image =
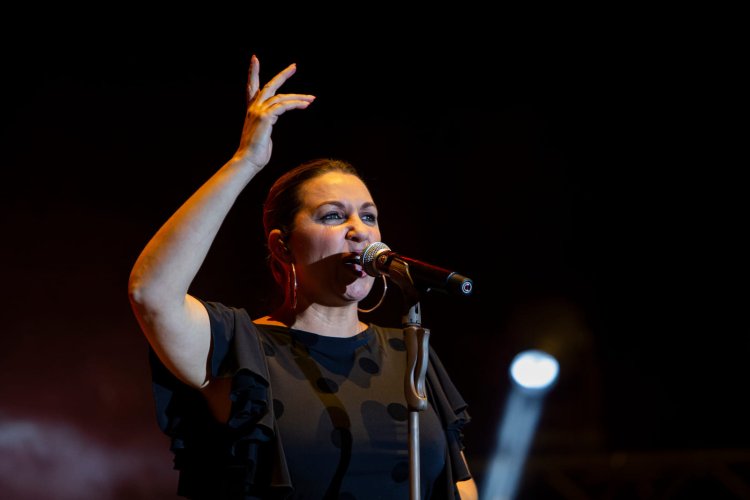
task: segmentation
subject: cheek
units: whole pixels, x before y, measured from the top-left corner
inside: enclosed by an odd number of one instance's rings
[[[321,260],[334,254],[340,252],[341,241],[342,237],[336,231],[324,230],[312,232],[300,233],[297,236],[298,247],[297,247],[298,255],[308,262],[313,262]]]

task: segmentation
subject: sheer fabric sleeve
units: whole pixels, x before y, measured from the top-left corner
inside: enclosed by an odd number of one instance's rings
[[[292,486],[274,420],[268,372],[257,329],[244,309],[231,308],[215,302],[203,302],[210,316],[212,343],[208,367],[213,377],[228,377],[232,379],[230,396],[231,408],[229,419],[224,423],[215,420],[200,392],[183,384],[167,370],[152,350],[149,354],[152,373],[152,385],[159,428],[170,438],[174,461],[174,468],[179,471],[178,494],[193,499],[226,499],[285,498]]]
[[[438,414],[446,433],[448,448],[446,475],[446,487],[449,493],[447,498],[459,498],[454,482],[470,479],[472,476],[462,452],[464,450],[463,433],[464,426],[472,420],[467,410],[468,406],[455,386],[435,351],[430,347],[428,368],[426,376],[428,384],[429,398]]]

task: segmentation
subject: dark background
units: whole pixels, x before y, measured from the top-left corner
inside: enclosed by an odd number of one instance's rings
[[[383,239],[394,251],[462,273],[475,281],[475,294],[466,298],[427,294],[421,303],[423,325],[470,407],[473,420],[465,433],[467,455],[481,485],[510,384],[506,369],[519,350],[541,346],[559,357],[562,378],[547,396],[521,492],[529,498],[748,498],[750,439],[746,390],[748,339],[736,237],[747,229],[740,216],[744,152],[728,153],[739,132],[732,130],[734,69],[723,62],[733,31],[710,35],[711,18],[619,12],[559,13],[438,12],[440,18],[338,10],[339,21],[318,21],[290,7],[266,16],[254,11],[127,12],[109,16],[90,12],[30,13],[7,18],[3,47],[2,189],[3,339],[0,355],[0,483],[9,498],[172,499],[176,481],[166,438],[157,430],[150,390],[145,342],[130,311],[126,293],[127,275],[140,250],[163,221],[235,151],[242,123],[247,69],[252,52],[260,58],[262,83],[293,61],[299,70],[280,91],[310,93],[318,97],[308,110],[287,112],[274,129],[274,158],[237,201],[193,287],[194,294],[264,314],[268,278],[259,207],[274,177],[299,162],[319,156],[347,158],[361,170],[379,204]],[[394,325],[400,324],[400,290],[392,286],[385,307],[368,319]]]

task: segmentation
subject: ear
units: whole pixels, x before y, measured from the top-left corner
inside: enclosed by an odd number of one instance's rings
[[[286,243],[282,237],[282,232],[278,229],[273,229],[268,236],[268,247],[273,256],[282,262],[289,263],[292,261],[292,255]]]

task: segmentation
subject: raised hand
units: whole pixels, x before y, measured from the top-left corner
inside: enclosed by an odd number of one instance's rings
[[[305,94],[275,94],[278,90],[296,71],[296,64],[289,65],[261,88],[259,74],[260,66],[257,57],[253,54],[250,65],[247,88],[247,95],[248,101],[246,114],[239,146],[234,156],[238,160],[250,162],[259,169],[263,168],[271,158],[272,146],[271,134],[273,126],[281,115],[291,109],[304,109],[314,100],[316,96]]]

